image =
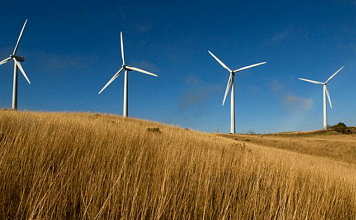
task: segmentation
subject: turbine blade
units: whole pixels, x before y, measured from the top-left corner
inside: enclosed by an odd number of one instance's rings
[[[120,73],[123,69],[124,68],[120,68],[118,72],[116,72],[113,76],[104,86],[98,93],[99,94],[101,94],[114,80],[118,77]]]
[[[263,62],[259,63],[243,67],[233,71],[234,72],[236,73],[237,72],[248,69],[258,66],[268,63],[266,62]]]
[[[321,85],[324,83],[317,81],[312,80],[301,78],[297,78],[300,80],[315,84],[319,84]]]
[[[17,67],[18,67],[20,71],[28,83],[28,84],[32,84],[31,83],[21,64],[22,63],[18,62],[15,58],[14,60],[15,62]]]
[[[231,72],[228,80],[227,85],[224,96],[222,105],[224,105],[227,97],[232,85],[232,76]]]
[[[126,66],[126,69],[133,71],[141,72],[142,73],[153,76],[157,77],[159,76],[155,74],[139,68],[128,66]]]
[[[9,57],[5,59],[1,61],[0,60],[0,65],[6,64],[8,62],[13,58]]]
[[[121,54],[123,66],[125,63],[124,48],[123,41],[123,36],[122,32],[120,32],[120,36],[121,48]]]
[[[233,71],[228,67],[217,57],[210,51],[208,49],[208,52],[221,66],[230,72]]]
[[[325,83],[327,83],[339,73],[344,67],[343,65],[341,68],[337,70],[334,74],[329,77]]]
[[[333,108],[330,96],[329,92],[327,87],[325,87],[326,95],[328,99],[329,104],[331,109]]]
[[[12,54],[15,55],[16,53],[21,39],[26,25],[28,20],[26,19],[22,27],[21,31],[17,40],[17,42],[14,49]]]

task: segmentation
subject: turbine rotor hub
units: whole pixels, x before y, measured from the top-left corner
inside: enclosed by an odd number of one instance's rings
[[[17,60],[19,62],[24,62],[25,60],[26,59],[22,56],[11,55],[11,58],[13,58]]]
[[[127,71],[133,71],[131,70],[126,67],[129,65],[124,64],[126,65],[122,65],[122,68]]]

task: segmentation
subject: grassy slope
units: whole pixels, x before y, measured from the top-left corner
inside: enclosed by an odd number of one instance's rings
[[[348,135],[340,134],[333,131],[317,131],[313,132],[286,133],[265,135],[220,135],[222,136],[244,142],[257,144],[261,146],[283,149],[301,153],[324,157],[349,163],[356,164],[356,134]]]
[[[73,113],[40,113],[0,111],[0,219],[9,218],[44,218],[48,219],[61,218],[72,219],[85,218],[116,219],[120,218],[133,219],[141,218],[160,219],[199,219],[206,218],[221,219],[225,218],[244,219],[307,219],[356,219],[356,209],[355,168],[345,163],[273,148],[267,148],[251,143],[245,144],[241,142],[211,135],[150,122],[108,115]],[[147,127],[159,127],[161,132],[147,132]]]

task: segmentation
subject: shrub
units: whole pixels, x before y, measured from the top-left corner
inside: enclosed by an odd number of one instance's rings
[[[333,130],[339,133],[346,134],[350,134],[352,133],[351,129],[348,128],[345,123],[339,122],[339,123],[335,125],[330,127]]]

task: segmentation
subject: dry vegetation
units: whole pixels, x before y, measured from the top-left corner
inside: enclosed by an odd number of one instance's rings
[[[324,157],[339,161],[356,164],[356,134],[341,134],[334,131],[315,131],[313,132],[299,132],[275,134],[261,135],[220,135],[222,136],[248,143],[253,143],[261,146],[277,148],[312,155]]]
[[[0,219],[150,219],[356,219],[356,213],[356,169],[349,164],[307,155],[237,141],[217,136],[144,121],[99,114],[40,113],[0,111]]]

